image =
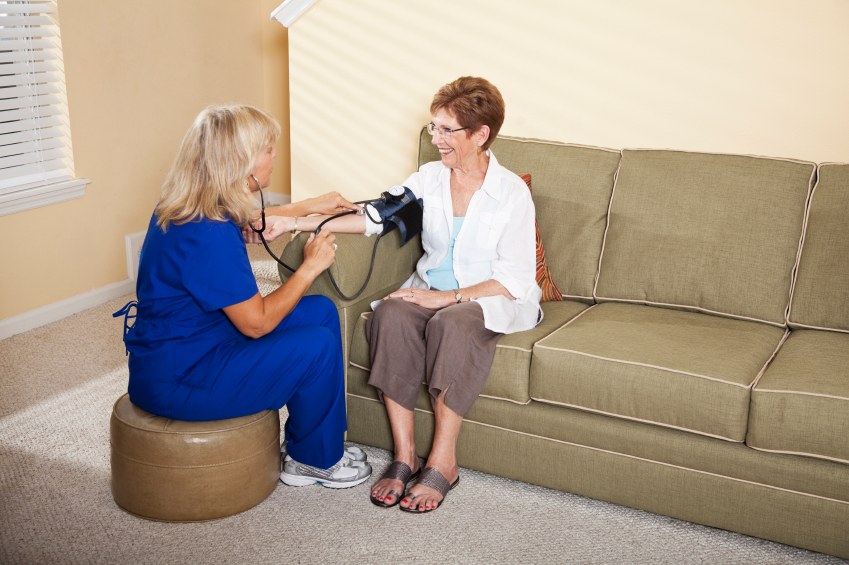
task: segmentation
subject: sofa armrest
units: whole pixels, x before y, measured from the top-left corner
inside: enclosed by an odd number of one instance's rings
[[[323,295],[331,299],[340,310],[389,287],[399,287],[414,272],[416,263],[423,253],[419,235],[402,248],[400,230],[395,230],[382,238],[379,242],[372,274],[367,286],[359,298],[349,301],[342,298],[334,288],[328,275],[329,270],[341,291],[348,296],[355,294],[361,288],[367,277],[376,236],[368,237],[358,234],[336,234],[337,251],[336,260],[329,269],[317,277],[305,294],[310,295]],[[310,234],[302,231],[286,247],[281,257],[282,261],[293,268],[297,268],[303,263],[303,248]],[[291,274],[286,268],[278,266],[281,282],[285,282]]]

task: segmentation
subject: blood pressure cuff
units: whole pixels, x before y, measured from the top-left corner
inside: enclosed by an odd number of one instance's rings
[[[410,240],[422,231],[423,219],[423,203],[421,199],[417,199],[412,191],[404,186],[404,195],[398,199],[394,199],[388,202],[380,201],[375,202],[371,205],[378,214],[383,222],[383,236],[397,227],[401,231],[402,241],[402,247]]]

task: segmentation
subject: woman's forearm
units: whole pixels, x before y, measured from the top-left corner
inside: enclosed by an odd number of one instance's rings
[[[258,293],[244,302],[223,308],[224,312],[240,332],[250,338],[259,338],[271,332],[296,306],[317,275],[304,268],[300,268],[280,287],[264,298]]]
[[[280,287],[263,298],[263,315],[258,330],[258,335],[265,335],[275,329],[285,317],[289,315],[302,298],[309,287],[321,271],[314,272],[302,267],[290,276]]]
[[[326,228],[335,233],[365,233],[366,227],[366,221],[365,216],[353,214],[349,214],[332,220],[324,225],[322,229]],[[308,216],[306,217],[297,217],[297,231],[314,231],[324,221],[333,216]]]
[[[266,207],[265,211],[267,216],[285,216],[292,217],[305,216],[311,214],[310,207],[303,200],[302,202],[290,203],[290,204]],[[255,215],[259,215],[259,211],[255,211]]]
[[[515,297],[497,280],[490,279],[476,285],[455,291],[461,293],[463,302],[476,298],[480,298],[499,295],[504,296],[510,300],[515,300]]]
[[[335,259],[335,235],[326,232],[324,235],[310,236],[304,247],[304,262],[288,279],[282,286],[264,298],[258,293],[246,301],[223,308],[224,312],[240,332],[251,338],[258,338],[274,330],[280,323],[296,306],[316,277],[330,266]]]
[[[418,289],[414,287],[398,289],[385,298],[399,298],[432,310],[437,310],[457,304],[456,293],[461,293],[461,302],[467,302],[473,299],[501,295],[511,300],[515,299],[500,282],[493,280],[488,280],[473,286],[459,289],[442,291],[432,289],[428,290]]]
[[[337,192],[330,192],[323,195],[298,202],[280,206],[271,207],[266,209],[266,213],[270,215],[277,215],[295,217],[306,216],[314,214],[323,214],[332,215],[341,213],[347,211],[358,210],[362,207],[352,203],[343,197]]]

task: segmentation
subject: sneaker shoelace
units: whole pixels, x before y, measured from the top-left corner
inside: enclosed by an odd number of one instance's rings
[[[327,469],[322,469],[304,464],[298,463],[300,469],[314,476],[317,476],[328,479],[332,477],[333,473],[342,468],[351,466],[352,460],[343,454],[343,457],[334,465]]]

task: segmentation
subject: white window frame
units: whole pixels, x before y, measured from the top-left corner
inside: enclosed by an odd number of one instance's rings
[[[6,215],[83,197],[89,179],[75,179],[64,77],[64,68],[58,18],[52,8],[59,0],[0,0],[0,176],[0,216]],[[22,115],[3,122],[4,113]],[[28,125],[17,130],[12,129],[19,123]]]

